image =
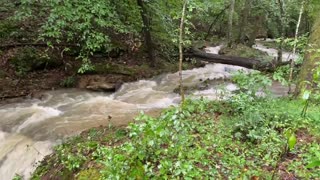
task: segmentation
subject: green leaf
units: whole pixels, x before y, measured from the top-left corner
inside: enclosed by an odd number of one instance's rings
[[[307,165],[306,168],[313,168],[319,166],[320,166],[320,160],[316,160],[318,161],[314,161]]]
[[[293,132],[289,138],[288,139],[288,143],[290,151],[291,150],[295,147],[297,140],[297,139],[294,133]]]

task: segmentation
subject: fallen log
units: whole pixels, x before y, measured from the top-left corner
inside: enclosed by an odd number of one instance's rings
[[[229,56],[207,53],[198,49],[193,48],[188,51],[190,52],[185,53],[185,57],[190,58],[194,58],[211,63],[219,63],[223,64],[234,65],[256,70],[263,71],[274,71],[277,67],[285,65],[290,64],[291,61],[282,62],[277,64],[277,61],[266,61],[260,60],[241,57]]]
[[[46,43],[11,43],[13,44],[8,44],[0,45],[0,49],[7,49],[19,47],[29,46],[42,47],[48,47],[50,46]],[[52,44],[52,46],[63,47],[79,47],[79,45],[75,44]]]

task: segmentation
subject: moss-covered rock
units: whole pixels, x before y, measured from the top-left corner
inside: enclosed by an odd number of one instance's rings
[[[231,48],[229,47],[225,47],[220,50],[219,54],[220,54],[228,56],[237,56],[241,57],[250,58],[261,60],[271,60],[273,59],[269,57],[267,53],[261,51],[241,44],[238,44]]]

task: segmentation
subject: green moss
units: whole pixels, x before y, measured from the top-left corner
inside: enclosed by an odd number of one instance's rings
[[[311,89],[313,88],[307,84],[306,81],[312,82],[313,76],[313,69],[314,69],[320,65],[317,65],[317,62],[320,62],[320,55],[315,51],[320,49],[320,20],[318,20],[315,24],[311,33],[310,38],[309,44],[312,45],[308,50],[310,51],[305,54],[304,60],[305,59],[301,68],[300,73],[298,77],[298,84],[296,89],[296,93],[297,95],[301,95],[305,89]]]
[[[18,29],[16,24],[11,22],[8,20],[4,20],[0,21],[0,37],[1,39],[10,37],[11,36],[16,33],[17,28]]]
[[[49,69],[57,67],[61,65],[61,61],[51,56],[49,56],[41,51],[32,47],[27,47],[20,49],[15,55],[15,56],[11,58],[9,62],[14,66],[18,75],[23,75],[28,72],[38,70]]]
[[[0,78],[2,78],[6,77],[6,73],[2,70],[0,68]]]
[[[84,170],[80,171],[76,177],[76,180],[97,180],[101,179],[100,172],[96,169],[91,168],[91,169]]]

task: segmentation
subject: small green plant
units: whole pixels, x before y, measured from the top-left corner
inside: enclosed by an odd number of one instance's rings
[[[245,93],[252,97],[257,97],[257,93],[260,91],[265,92],[267,92],[267,87],[271,86],[272,82],[270,78],[264,75],[260,72],[259,71],[255,71],[250,73],[246,73],[242,71],[239,71],[232,75],[232,80],[238,87],[240,91],[241,92]]]
[[[287,146],[288,152],[293,150],[297,142],[297,139],[295,134],[293,130],[292,129],[288,129],[285,133],[285,135],[287,139]]]
[[[291,50],[295,45],[297,49],[302,55],[304,52],[304,50],[308,43],[309,35],[308,33],[305,34],[297,38],[299,39],[295,40],[295,38],[288,38],[284,39],[284,45],[290,48]]]
[[[288,85],[289,83],[287,77],[288,77],[290,72],[290,68],[289,65],[285,65],[287,66],[282,66],[278,67],[274,73],[273,74],[273,79],[280,82],[283,85]]]
[[[315,156],[316,157],[312,157],[312,159],[309,164],[305,167],[308,168],[315,168],[320,167],[320,149],[318,148],[313,147],[313,148],[308,149],[311,151],[312,151]],[[318,146],[319,148],[319,145]]]
[[[17,174],[16,173],[12,180],[23,180],[23,177],[21,175]]]
[[[71,171],[74,170],[79,169],[84,162],[85,162],[86,159],[87,158],[80,153],[81,151],[76,152],[76,153],[71,151],[71,149],[66,147],[65,145],[61,145],[57,147],[56,148],[55,150],[58,156],[59,160],[67,169]]]
[[[311,82],[309,81],[305,81],[305,82],[307,85],[303,91],[302,99],[305,101],[305,104],[302,110],[301,115],[301,116],[305,117],[306,116],[309,104],[310,101],[313,100],[317,102],[319,102],[320,98],[320,63],[317,63],[317,68],[313,69],[312,71],[313,73]],[[312,88],[312,90],[306,88],[308,86]],[[319,52],[320,54],[320,49]]]
[[[76,82],[76,78],[74,76],[70,76],[62,80],[62,83],[61,81],[60,86],[68,88],[73,87],[74,87],[74,86]]]

